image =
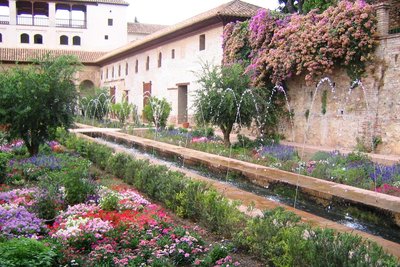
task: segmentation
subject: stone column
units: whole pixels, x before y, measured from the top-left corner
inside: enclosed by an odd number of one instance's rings
[[[381,3],[376,5],[376,12],[378,24],[377,25],[377,29],[378,33],[380,36],[384,36],[389,34],[389,9],[390,5],[386,2],[387,3]]]
[[[52,27],[56,27],[56,14],[55,16],[56,10],[56,6],[55,2],[50,2],[48,3],[49,7],[49,26]]]
[[[16,1],[17,0],[9,0],[9,11],[10,21],[10,25],[16,25],[17,19]]]

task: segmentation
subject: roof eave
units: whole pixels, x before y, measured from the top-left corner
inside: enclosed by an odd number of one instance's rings
[[[192,32],[198,31],[205,27],[217,24],[221,22],[223,26],[230,22],[240,20],[245,20],[250,18],[245,16],[218,14],[217,15],[210,17],[178,30],[171,32],[149,41],[127,49],[118,53],[109,55],[105,55],[99,58],[95,63],[101,65],[105,65],[109,63],[123,58],[130,54],[134,53],[135,51],[139,51],[144,49],[167,41],[173,39],[186,35]]]

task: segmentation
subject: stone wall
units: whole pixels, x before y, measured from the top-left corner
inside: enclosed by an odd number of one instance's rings
[[[298,77],[288,82],[288,93],[291,108],[294,112],[294,126],[288,121],[281,123],[280,130],[289,141],[304,142],[308,144],[326,146],[338,149],[339,148],[354,149],[359,144],[371,149],[373,138],[381,138],[382,142],[377,146],[377,152],[385,154],[400,154],[400,34],[395,34],[380,38],[380,44],[376,52],[376,60],[368,69],[365,76],[361,80],[362,84],[351,89],[352,82],[343,70],[337,70],[326,76],[332,81],[334,88],[330,86],[328,82],[322,82],[317,90],[316,84],[309,86],[305,84],[304,77]],[[322,115],[322,95],[324,90],[327,90],[327,98],[326,113]],[[306,114],[309,109],[309,118],[307,123]]]

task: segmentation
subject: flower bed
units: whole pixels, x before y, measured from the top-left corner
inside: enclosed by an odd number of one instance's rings
[[[43,171],[34,182],[35,187],[19,188],[12,189],[12,187],[1,184],[0,197],[0,262],[10,266],[236,266],[241,265],[232,259],[229,248],[222,244],[209,244],[194,231],[179,225],[158,205],[152,203],[134,190],[125,186],[113,190],[93,184],[93,190],[87,190],[80,185],[90,177],[87,161],[73,154],[58,155],[52,153],[32,158],[17,158],[9,153],[8,170],[13,171],[17,163],[22,176],[32,166],[38,167]],[[54,219],[42,218],[50,210],[54,210]],[[79,196],[84,201],[76,203]],[[23,262],[19,257],[25,254]]]

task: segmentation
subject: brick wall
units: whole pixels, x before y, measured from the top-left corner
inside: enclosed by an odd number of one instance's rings
[[[383,143],[378,146],[378,152],[385,154],[395,154],[400,155],[400,34],[393,34],[380,39],[380,44],[376,52],[376,61],[369,66],[365,77],[361,79],[364,90],[361,85],[351,89],[351,81],[343,70],[336,70],[328,76],[335,85],[333,90],[326,81],[317,90],[315,85],[311,86],[306,85],[303,77],[296,77],[288,82],[288,92],[290,105],[294,112],[294,128],[290,122],[282,122],[279,128],[289,141],[304,142],[305,137],[307,144],[328,146],[335,148],[343,148],[352,149],[357,145],[357,141],[371,147],[373,137],[380,137]],[[327,113],[322,115],[321,97],[324,90],[328,90]],[[309,119],[307,124],[305,113],[309,110]]]

